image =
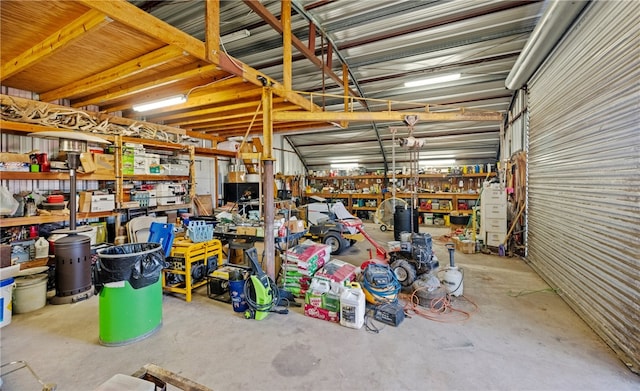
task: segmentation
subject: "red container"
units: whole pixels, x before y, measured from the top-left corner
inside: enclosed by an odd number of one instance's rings
[[[47,203],[63,203],[64,201],[64,196],[62,195],[49,195],[47,198]]]

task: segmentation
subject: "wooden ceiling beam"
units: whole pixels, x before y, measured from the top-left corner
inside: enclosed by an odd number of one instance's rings
[[[219,50],[214,53],[207,53],[205,43],[145,12],[125,0],[96,1],[92,0],[76,0],[84,5],[99,11],[130,28],[148,35],[164,43],[178,47],[197,58],[217,64],[222,69],[249,82],[254,85],[271,87],[276,95],[280,96],[306,110],[312,111],[322,109],[292,91],[288,91],[278,82],[264,74]]]
[[[215,78],[217,74],[223,73],[214,65],[202,65],[195,63],[173,69],[126,83],[124,83],[96,94],[83,97],[72,101],[72,106],[76,107],[80,107],[93,104],[100,105],[110,101],[126,98],[130,96],[154,89],[165,87],[171,84],[178,83],[186,80],[200,78]]]
[[[226,122],[238,118],[246,118],[251,116],[255,113],[248,112],[244,110],[229,110],[218,113],[215,117],[209,116],[205,116],[191,117],[185,120],[172,122],[174,121],[165,122],[167,125],[183,127],[189,128],[201,124],[213,124],[221,122]],[[296,109],[297,105],[290,104],[283,107],[282,110],[287,110]],[[262,108],[258,113],[258,115],[262,115],[263,111]]]
[[[293,111],[280,111],[272,113],[274,122],[307,121],[311,122],[315,121],[334,122],[347,121],[351,122],[362,121],[395,121],[404,122],[405,117],[411,115],[417,116],[418,120],[427,122],[442,121],[502,121],[503,114],[495,112],[474,112],[461,110],[457,112],[405,112],[395,111],[373,112],[315,112]]]
[[[342,78],[335,74],[332,69],[327,66],[323,61],[316,56],[314,50],[309,49],[303,42],[292,34],[291,35],[291,43],[310,61],[320,69],[340,86],[340,87],[348,89],[351,95],[355,96],[359,96],[356,92],[349,89],[343,83]],[[243,0],[246,5],[260,16],[264,21],[281,34],[284,34],[284,28],[281,22],[265,7],[259,2],[252,0]]]
[[[40,99],[44,101],[52,101],[61,98],[66,98],[71,99],[113,86],[125,79],[145,72],[149,70],[172,61],[181,56],[188,55],[182,49],[172,46],[166,46],[159,49],[102,72],[93,75],[84,79],[44,93],[40,95]]]
[[[147,121],[156,121],[154,115],[161,115],[178,111],[189,111],[194,108],[199,108],[203,106],[218,104],[225,101],[234,101],[257,97],[261,95],[261,89],[256,88],[252,89],[236,90],[231,91],[225,90],[219,92],[203,94],[189,97],[185,103],[180,104],[165,108],[153,110],[143,113]],[[113,106],[108,107],[108,111],[113,111],[126,110],[130,108],[132,104],[128,103],[125,105]],[[131,112],[124,115],[129,117],[140,116],[136,113]]]
[[[284,133],[294,131],[313,131],[322,128],[327,129],[327,123],[321,122],[313,122],[309,123],[305,122],[301,123],[284,123],[274,124],[274,133]],[[246,127],[244,128],[237,128],[217,129],[201,130],[201,132],[214,133],[219,137],[227,138],[234,136],[243,135],[246,131]],[[252,134],[257,134],[262,131],[259,129],[249,133]]]
[[[205,5],[205,45],[207,54],[212,61],[211,57],[214,52],[219,50],[220,46],[220,5],[219,0],[206,0]]]
[[[0,81],[7,79],[16,74],[28,68],[38,62],[52,55],[57,51],[82,37],[85,33],[111,22],[102,12],[91,10],[81,16],[32,47],[26,50],[19,55],[2,64],[0,72]]]
[[[247,109],[255,109],[258,104],[255,100],[246,102],[218,106],[178,113],[170,113],[166,115],[155,116],[153,121],[160,121],[166,123],[178,122],[186,118],[206,116],[209,116],[224,112],[228,110]]]

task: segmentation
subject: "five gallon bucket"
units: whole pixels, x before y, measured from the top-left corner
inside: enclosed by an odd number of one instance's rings
[[[13,278],[10,278],[0,281],[0,304],[1,308],[0,313],[0,327],[3,327],[11,323],[12,313],[12,296],[13,290],[15,286],[15,282]]]
[[[41,308],[46,305],[46,296],[48,275],[45,273],[40,273],[16,278],[15,280],[16,286],[14,294],[13,309],[16,314],[27,313]]]

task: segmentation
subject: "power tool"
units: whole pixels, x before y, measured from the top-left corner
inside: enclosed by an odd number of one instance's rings
[[[259,264],[256,248],[251,248],[244,251],[251,264],[252,274],[246,282],[244,288],[245,299],[249,308],[244,313],[245,318],[250,319],[261,320],[266,318],[270,312],[274,312],[282,314],[287,314],[289,309],[274,309],[280,302],[280,292],[275,283],[263,270]]]

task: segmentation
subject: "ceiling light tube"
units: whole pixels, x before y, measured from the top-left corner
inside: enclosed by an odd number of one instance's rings
[[[174,96],[158,100],[137,105],[133,105],[133,110],[139,112],[147,111],[179,104],[186,102],[187,98],[186,95],[177,95],[179,96]]]
[[[421,160],[420,163],[421,166],[430,167],[435,167],[448,166],[452,165],[456,163],[456,159],[443,159],[439,160]]]
[[[246,29],[244,29],[239,31],[225,35],[220,38],[221,42],[224,44],[242,39],[250,36],[250,31]]]
[[[457,80],[461,77],[461,73],[452,74],[434,77],[427,78],[408,82],[405,82],[404,85],[406,87],[416,87],[434,84]]]
[[[357,163],[331,163],[331,168],[338,169],[354,169],[359,167],[359,164]]]

